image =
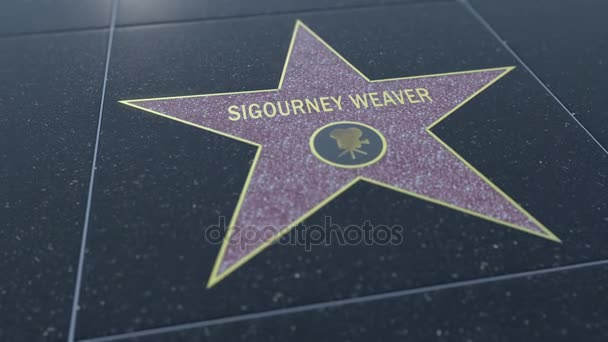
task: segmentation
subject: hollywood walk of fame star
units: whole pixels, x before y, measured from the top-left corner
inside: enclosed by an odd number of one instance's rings
[[[258,146],[257,152],[208,283],[210,288],[357,181],[363,180],[535,235],[555,241],[559,239],[433,133],[432,127],[513,69],[508,67],[371,81],[349,63],[304,24],[298,21],[295,27],[282,75],[277,89],[201,95],[120,101],[125,104]],[[322,127],[344,121],[372,128],[381,134],[386,141],[386,152],[371,164],[345,168],[325,162],[311,151],[311,137]],[[364,139],[352,148],[352,158],[365,155]],[[355,138],[365,139],[353,126],[335,132],[356,134]],[[247,244],[242,244],[243,236],[247,236]],[[366,105],[357,99],[366,99]]]

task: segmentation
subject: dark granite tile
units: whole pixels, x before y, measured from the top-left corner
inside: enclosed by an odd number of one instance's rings
[[[80,245],[100,102],[108,32],[100,31],[87,33],[59,34],[0,39],[0,95],[0,135],[3,141],[0,145],[2,193],[1,197],[2,215],[0,267],[3,279],[0,285],[2,301],[0,313],[0,341],[35,341],[65,339],[71,311],[74,283]]]
[[[106,28],[109,26],[112,1],[78,0],[10,0],[0,2],[0,35],[77,29],[94,28]]]
[[[217,18],[282,13],[297,11],[322,10],[349,7],[383,5],[399,3],[412,2],[449,1],[450,0],[310,0],[306,1],[290,0],[266,0],[262,1],[230,0],[219,1],[215,0],[177,0],[173,1],[161,0],[120,0],[117,22],[118,25],[146,24],[151,23]]]
[[[604,341],[608,339],[608,266],[598,266],[584,269],[560,272],[531,277],[423,293],[368,302],[274,316],[175,332],[120,340],[133,342],[188,341],[396,341],[497,341],[528,341],[532,342],[559,341]]]
[[[608,77],[608,59],[608,28],[605,15],[608,11],[608,2],[589,0],[562,0],[558,2],[549,0],[531,1],[519,0],[506,2],[493,0],[471,0],[474,7],[557,96],[577,117],[583,124],[604,146],[608,146]]]
[[[204,240],[204,233],[223,216],[231,216],[255,152],[254,147],[116,103],[126,99],[273,88],[278,82],[296,18],[301,19],[371,79],[516,65],[516,60],[458,3],[439,3],[314,13],[299,16],[285,15],[219,21],[118,29],[116,33],[104,118],[78,330],[82,339],[309,303],[554,266],[608,257],[606,222],[608,215],[606,197],[608,158],[523,68],[517,68],[433,130],[562,239],[562,245],[366,183],[359,183],[305,221],[309,225],[323,223],[326,215],[339,225],[371,223],[404,226],[404,243],[391,246],[324,246],[307,252],[300,246],[272,246],[210,290],[204,288],[220,246]]]

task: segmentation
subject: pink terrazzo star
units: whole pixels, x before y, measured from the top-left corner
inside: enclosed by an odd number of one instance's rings
[[[423,199],[549,239],[559,241],[553,234],[465,161],[429,130],[432,126],[510,71],[513,67],[507,67],[445,74],[371,81],[359,72],[305,25],[297,22],[281,81],[277,89],[248,92],[122,101],[126,104],[260,146],[255,161],[231,222],[230,227],[209,282],[212,286],[243,264],[355,181],[362,179]],[[309,141],[314,132],[322,126],[336,121],[354,121],[373,127],[385,137],[388,148],[384,157],[372,165],[346,169],[326,164],[312,154]],[[327,100],[333,111],[303,113],[291,107],[290,114],[262,115],[257,119],[241,112],[253,104],[283,104],[284,113],[294,99],[315,99],[341,96],[340,106],[333,100]],[[391,93],[394,104],[381,101],[381,105],[357,108],[348,95],[378,93],[380,100],[384,91]],[[396,94],[403,89],[424,89],[428,91],[428,98],[413,95],[413,102],[400,103]],[[246,246],[239,242],[244,233],[248,237]],[[240,115],[228,114],[230,105]]]

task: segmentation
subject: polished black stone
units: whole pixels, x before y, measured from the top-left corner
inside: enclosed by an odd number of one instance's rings
[[[113,0],[105,0],[101,1],[93,0],[5,0],[0,3],[0,35],[70,30],[96,28],[107,28],[110,23],[111,5]]]
[[[550,0],[529,1],[523,0],[508,1],[488,0],[471,0],[472,5],[489,23],[555,94],[576,116],[606,149],[608,145],[608,61],[608,26],[605,21],[608,12],[608,2],[589,0],[564,0],[557,2]]]
[[[171,1],[161,0],[120,0],[119,4],[117,21],[117,25],[126,25],[206,19],[284,13],[298,11],[316,11],[349,7],[363,7],[387,5],[402,3],[413,2],[449,1],[451,0],[308,0],[304,1],[296,0],[264,0],[260,1],[240,0],[224,0],[220,1],[206,0],[175,0]]]
[[[97,32],[57,34],[0,39],[0,127],[1,185],[0,271],[2,278],[0,285],[1,304],[0,309],[0,341],[32,341],[65,339],[69,322],[84,218],[99,111],[108,32],[102,30]]]
[[[117,29],[107,92],[89,238],[77,333],[79,337],[95,337],[304,304],[580,262],[608,257],[607,202],[608,158],[569,116],[468,11],[458,3],[433,3],[302,14]],[[371,79],[516,65],[516,69],[433,130],[564,241],[558,244],[365,183],[359,183],[307,220],[307,224],[322,223],[328,215],[336,225],[360,224],[369,219],[373,224],[400,225],[404,228],[404,242],[395,246],[325,246],[306,252],[302,246],[272,246],[210,290],[204,288],[220,245],[204,241],[204,231],[218,222],[218,216],[231,216],[255,152],[254,147],[121,105],[117,100],[272,88],[277,86],[295,20],[300,18]]]
[[[291,314],[283,314],[231,323],[214,324],[199,328],[135,338],[126,338],[121,341],[141,342],[232,341],[402,341],[497,341],[562,342],[579,341],[600,342],[608,340],[608,266],[604,265],[510,280],[395,297],[363,303],[337,306]]]

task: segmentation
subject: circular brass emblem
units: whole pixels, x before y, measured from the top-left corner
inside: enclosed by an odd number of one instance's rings
[[[322,161],[330,165],[343,168],[359,168],[367,166],[377,162],[386,154],[387,144],[383,135],[376,129],[368,125],[359,122],[341,121],[331,123],[321,127],[314,132],[310,139],[310,147],[314,155]]]

